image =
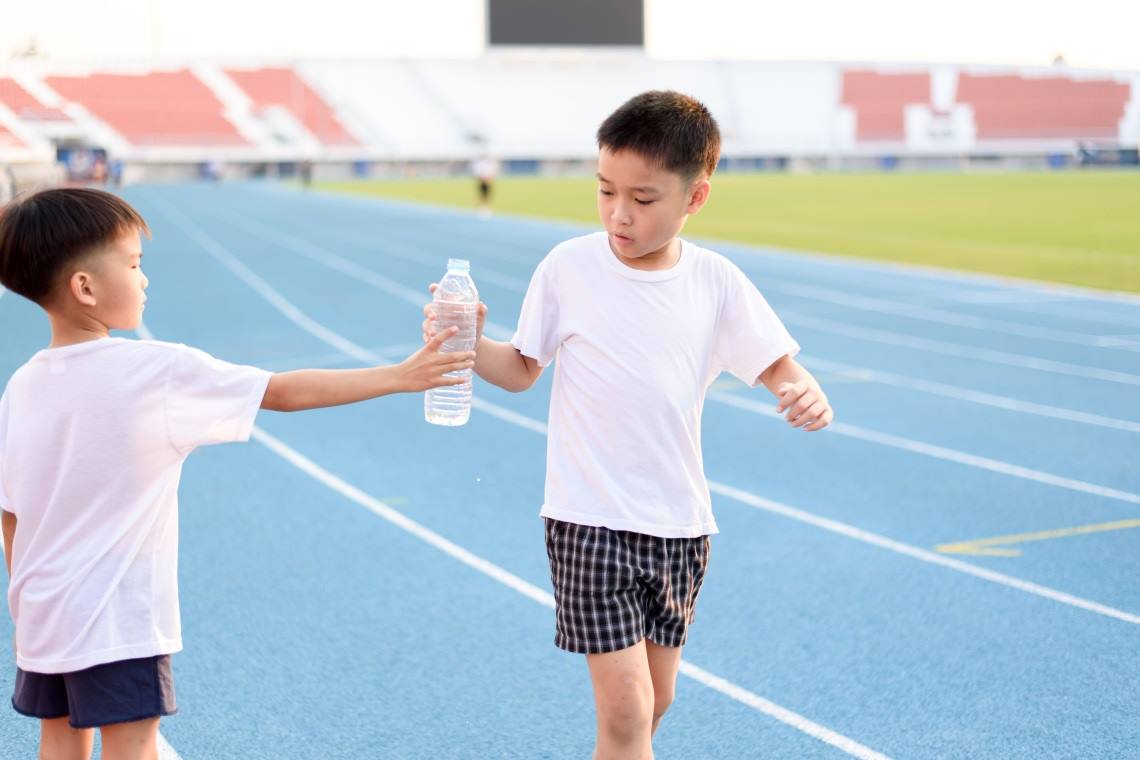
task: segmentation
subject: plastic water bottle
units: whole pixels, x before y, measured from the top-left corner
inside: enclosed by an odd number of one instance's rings
[[[454,325],[459,328],[458,332],[443,344],[442,352],[469,351],[475,350],[476,338],[476,325],[479,297],[474,283],[470,275],[470,265],[467,260],[449,259],[446,273],[434,293],[433,310],[436,316],[436,330],[443,331]],[[469,420],[472,395],[472,370],[468,369],[448,374],[454,377],[464,377],[462,384],[434,388],[425,392],[425,417],[428,422],[439,425],[456,426],[465,424]]]

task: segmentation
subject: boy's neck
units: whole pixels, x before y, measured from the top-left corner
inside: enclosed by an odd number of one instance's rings
[[[108,328],[97,320],[79,318],[49,310],[48,313],[52,334],[49,348],[57,348],[110,337]]]
[[[620,263],[632,269],[644,271],[655,271],[671,269],[678,264],[681,254],[681,243],[680,238],[675,237],[659,250],[634,258],[621,256],[606,240],[611,252]]]

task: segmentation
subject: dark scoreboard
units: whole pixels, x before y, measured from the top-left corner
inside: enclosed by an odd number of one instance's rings
[[[488,41],[491,46],[559,46],[644,46],[644,0],[488,0]]]

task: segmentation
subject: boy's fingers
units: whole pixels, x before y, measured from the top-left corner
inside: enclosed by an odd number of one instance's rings
[[[793,404],[808,392],[808,387],[805,383],[782,383],[777,387],[777,391],[780,397],[780,401],[777,407],[777,412],[782,412]]]
[[[783,412],[791,407],[795,403],[797,396],[791,391],[785,391],[782,395],[777,407],[777,412]]]
[[[795,418],[800,417],[806,414],[810,408],[814,406],[819,400],[815,395],[809,392],[805,392],[792,406],[789,412],[789,418]]]
[[[781,413],[793,403],[802,393],[796,393],[797,388],[797,384],[785,382],[777,386],[777,393],[780,398],[777,408],[777,412]]]
[[[432,350],[438,350],[446,341],[449,338],[458,332],[458,327],[453,325],[438,333],[428,342],[428,348]]]
[[[434,294],[435,290],[438,288],[438,283],[431,283],[428,287],[429,293],[430,293]]]
[[[833,412],[828,406],[824,405],[819,415],[808,425],[804,428],[810,431],[814,431],[822,429],[828,425],[833,419]]]
[[[811,432],[817,431],[823,429],[830,423],[833,418],[833,412],[827,408],[821,416],[810,423],[804,426],[804,430]]]
[[[823,404],[816,402],[806,408],[796,416],[790,420],[795,428],[802,427],[816,420],[821,415],[824,410]]]

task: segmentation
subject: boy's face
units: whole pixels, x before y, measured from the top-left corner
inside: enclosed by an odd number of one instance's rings
[[[603,147],[598,158],[598,213],[608,235],[611,249],[626,265],[641,269],[667,268],[675,264],[677,252],[671,244],[683,227],[688,216],[699,211],[708,198],[710,184],[704,176],[688,183],[678,174],[650,163],[641,154],[628,150],[613,152]]]
[[[149,283],[141,268],[141,238],[138,230],[131,230],[120,235],[92,254],[87,263],[71,277],[71,288],[81,303],[87,307],[92,316],[109,329],[132,330],[139,326],[146,300],[145,291]]]

